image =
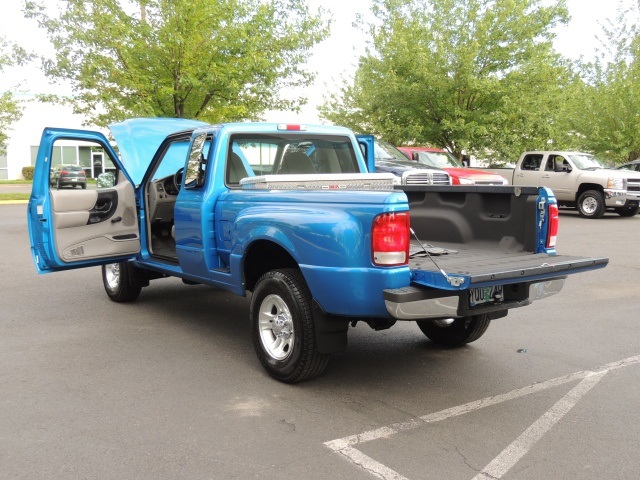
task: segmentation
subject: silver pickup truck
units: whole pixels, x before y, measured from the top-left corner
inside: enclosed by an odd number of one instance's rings
[[[607,210],[611,210],[624,217],[633,217],[640,211],[640,172],[605,168],[598,159],[590,154],[572,151],[531,151],[523,153],[514,168],[482,169],[503,175],[513,186],[544,186],[552,189],[559,205],[577,208],[581,216],[588,218],[601,218]]]

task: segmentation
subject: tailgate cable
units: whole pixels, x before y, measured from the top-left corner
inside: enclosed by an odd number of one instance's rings
[[[457,287],[463,284],[465,280],[463,277],[450,276],[438,265],[433,257],[425,247],[415,232],[411,227],[409,230],[426,253],[436,267],[444,277],[449,284],[453,286]]]

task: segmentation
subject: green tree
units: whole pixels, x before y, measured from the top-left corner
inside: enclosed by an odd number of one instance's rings
[[[327,99],[320,111],[324,118],[360,131],[371,131],[397,143],[411,143],[444,147],[455,153],[465,152],[499,160],[512,160],[524,149],[545,148],[548,142],[562,136],[555,119],[563,101],[563,89],[575,81],[569,67],[553,49],[553,28],[569,19],[564,0],[553,2],[535,0],[374,0],[373,13],[376,19],[367,26],[372,38],[366,54],[360,58],[354,81]]]
[[[640,157],[640,29],[636,21],[638,16],[633,8],[620,13],[615,21],[607,20],[603,25],[602,47],[592,62],[580,62],[580,71],[584,81],[578,95],[574,97],[568,117],[572,120],[568,128],[580,138],[586,149],[595,153],[599,156],[615,162],[622,162],[635,159]]]
[[[25,12],[28,17],[36,19],[46,30],[56,50],[55,58],[44,62],[45,74],[52,79],[70,81],[73,91],[71,101],[75,112],[84,114],[93,123],[100,125],[132,116],[156,116],[196,118],[211,122],[256,119],[267,109],[296,109],[306,99],[280,98],[282,89],[308,84],[315,75],[304,67],[312,46],[327,37],[329,25],[321,9],[313,15],[302,0],[141,0],[134,3],[116,0],[65,0],[66,5],[59,17],[48,16],[37,1],[27,1]]]
[[[9,90],[10,91],[0,92],[0,152],[5,152],[6,145],[11,124],[20,119],[22,115],[23,108],[13,91]],[[25,50],[18,46],[5,40],[3,37],[0,37],[0,74],[3,74],[6,68],[22,65],[29,60],[30,56]]]

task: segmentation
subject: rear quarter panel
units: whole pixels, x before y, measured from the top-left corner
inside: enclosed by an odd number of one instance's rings
[[[217,238],[220,254],[229,264],[234,274],[241,275],[244,255],[254,242],[263,241],[273,242],[288,252],[299,265],[313,296],[327,313],[339,315],[387,316],[381,291],[388,288],[398,288],[409,285],[410,275],[408,267],[374,267],[371,257],[371,226],[374,218],[380,213],[408,210],[406,195],[402,192],[378,191],[323,191],[258,191],[232,190],[220,197],[216,213],[218,227]]]

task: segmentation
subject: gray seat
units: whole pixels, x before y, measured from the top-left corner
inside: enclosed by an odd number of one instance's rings
[[[310,158],[302,152],[291,152],[284,155],[280,166],[278,170],[278,174],[302,174],[317,173]]]
[[[240,180],[249,176],[243,163],[240,157],[236,153],[232,153],[229,159],[229,163],[227,169],[227,184],[239,184]]]

